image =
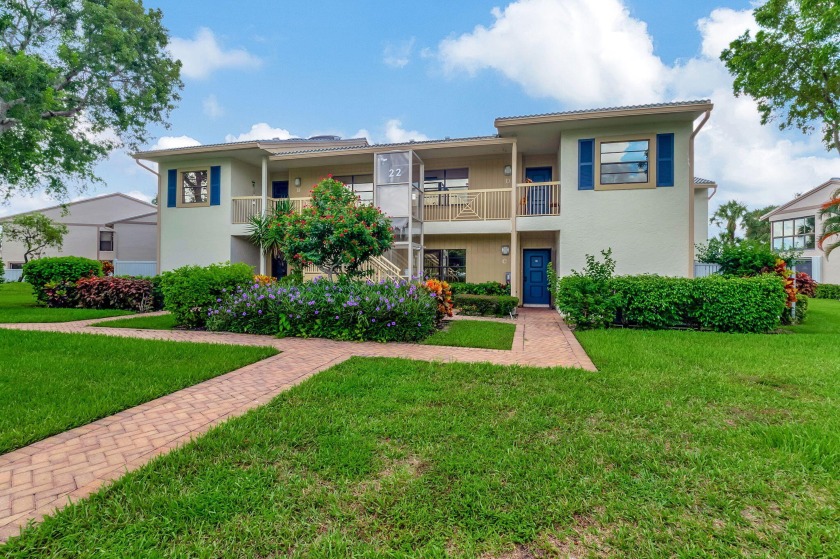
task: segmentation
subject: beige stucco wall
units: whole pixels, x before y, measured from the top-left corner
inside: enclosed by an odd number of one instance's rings
[[[426,235],[425,240],[425,246],[429,249],[466,249],[467,263],[467,281],[475,283],[490,281],[504,282],[506,273],[510,271],[510,255],[506,256],[501,254],[501,245],[511,245],[511,235],[492,234],[485,235]]]
[[[259,252],[256,246],[249,242],[247,238],[236,236],[232,236],[230,242],[230,258],[231,262],[243,262],[249,265],[254,269],[256,274],[259,270]]]
[[[561,139],[561,197],[562,231],[557,262],[558,273],[565,275],[584,266],[586,254],[599,255],[601,250],[612,248],[619,274],[653,273],[671,276],[687,276],[690,272],[694,249],[690,242],[689,197],[693,195],[689,187],[688,156],[691,124],[677,122],[656,127],[618,127],[565,132]],[[675,187],[605,191],[578,191],[578,139],[605,136],[616,136],[635,132],[664,133],[673,132],[675,136]],[[655,165],[655,157],[651,157],[651,163]]]

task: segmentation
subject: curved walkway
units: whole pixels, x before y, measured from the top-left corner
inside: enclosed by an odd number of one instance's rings
[[[67,503],[91,494],[107,482],[143,465],[153,458],[183,444],[221,422],[267,402],[278,394],[311,376],[352,356],[393,357],[442,362],[488,362],[501,365],[562,366],[596,370],[586,353],[557,314],[547,309],[523,309],[517,321],[512,351],[416,345],[340,342],[321,339],[277,338],[254,335],[206,332],[145,330],[90,326],[104,319],[48,324],[0,324],[0,328],[71,333],[82,333],[150,339],[247,345],[269,345],[281,350],[280,354],[190,387],[0,456],[0,543],[14,535],[30,521],[36,521]]]

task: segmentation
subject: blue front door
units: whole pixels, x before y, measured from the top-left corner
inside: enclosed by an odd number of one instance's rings
[[[547,185],[539,185],[528,188],[526,204],[526,215],[544,215],[549,214],[549,205],[550,187]],[[526,179],[534,183],[552,182],[552,167],[536,167],[534,168],[526,168],[525,175]]]
[[[272,198],[279,199],[284,199],[289,198],[289,181],[272,181]]]
[[[524,261],[524,269],[523,304],[550,304],[550,299],[548,285],[548,277],[547,266],[550,261],[550,249],[527,249],[523,251]]]

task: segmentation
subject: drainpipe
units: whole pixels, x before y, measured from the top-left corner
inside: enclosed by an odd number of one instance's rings
[[[697,135],[709,119],[711,113],[711,109],[705,111],[702,119],[698,126],[694,129],[690,136],[689,147],[689,217],[688,221],[689,227],[689,249],[688,253],[689,257],[688,275],[689,279],[694,277],[695,241],[694,229],[695,223],[695,205],[694,201],[695,167],[695,139]]]
[[[264,216],[268,211],[268,198],[267,194],[268,176],[268,156],[264,155],[262,159],[262,171],[261,175],[262,189],[262,207]],[[266,257],[267,256],[260,246],[259,248],[260,254],[259,265],[260,275],[266,275],[266,270],[267,266]]]
[[[135,159],[137,165],[153,174],[157,177],[157,213],[156,224],[157,244],[156,273],[160,275],[161,269],[161,208],[162,200],[160,178],[159,172],[144,164],[139,159]]]

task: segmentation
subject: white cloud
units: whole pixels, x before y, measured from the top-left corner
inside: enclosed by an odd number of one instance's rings
[[[203,100],[203,110],[204,114],[214,119],[224,115],[224,108],[220,104],[217,99],[216,95],[212,94]]]
[[[192,40],[173,36],[170,42],[169,49],[174,58],[181,60],[183,65],[182,74],[188,78],[202,79],[207,77],[216,70],[227,68],[242,69],[252,69],[259,68],[262,64],[262,60],[244,49],[234,49],[224,50],[218,42],[212,30],[205,27],[200,27]]]
[[[351,135],[350,138],[362,138],[366,139],[370,144],[371,142],[371,135],[368,129],[363,128],[358,130],[355,134]]]
[[[394,68],[403,68],[410,62],[415,42],[415,37],[410,38],[410,39],[396,43],[387,43],[384,48],[383,53],[383,62],[387,65]]]
[[[388,143],[399,143],[413,141],[424,141],[429,140],[429,137],[415,130],[407,130],[402,127],[402,122],[397,119],[391,119],[386,122],[385,129],[385,141]]]
[[[278,139],[283,140],[295,137],[288,130],[280,128],[275,128],[266,123],[258,123],[253,125],[249,131],[238,135],[229,134],[225,136],[225,142],[235,142]]]
[[[147,194],[143,192],[136,190],[130,190],[130,191],[123,193],[136,199],[149,203],[151,203],[153,196]]]
[[[451,74],[463,71],[472,76],[482,69],[494,69],[519,84],[532,96],[556,98],[560,101],[590,107],[603,103],[644,103],[663,95],[667,68],[653,52],[653,44],[645,23],[633,18],[621,0],[520,0],[510,4],[503,10],[495,7],[492,12],[495,21],[489,28],[479,25],[470,33],[442,41],[439,46],[439,54],[446,70]]]
[[[201,142],[189,136],[183,135],[185,136],[161,136],[158,140],[149,150],[160,150],[187,147],[192,147],[201,145]]]
[[[470,76],[486,69],[494,70],[520,85],[530,96],[554,98],[563,108],[659,102],[680,99],[711,98],[715,105],[711,120],[697,138],[697,175],[715,179],[720,187],[715,203],[735,198],[754,206],[785,202],[796,192],[803,192],[837,174],[838,160],[823,149],[816,134],[808,137],[793,133],[783,134],[773,125],[762,126],[755,102],[748,97],[736,98],[732,92],[732,79],[719,58],[720,52],[745,31],[758,29],[750,10],[716,9],[696,23],[702,40],[698,55],[669,67],[653,51],[653,40],[644,23],[633,18],[622,0],[519,0],[492,12],[496,21],[489,27],[478,26],[471,32],[440,42],[437,54],[444,68],[452,74],[463,71]]]

